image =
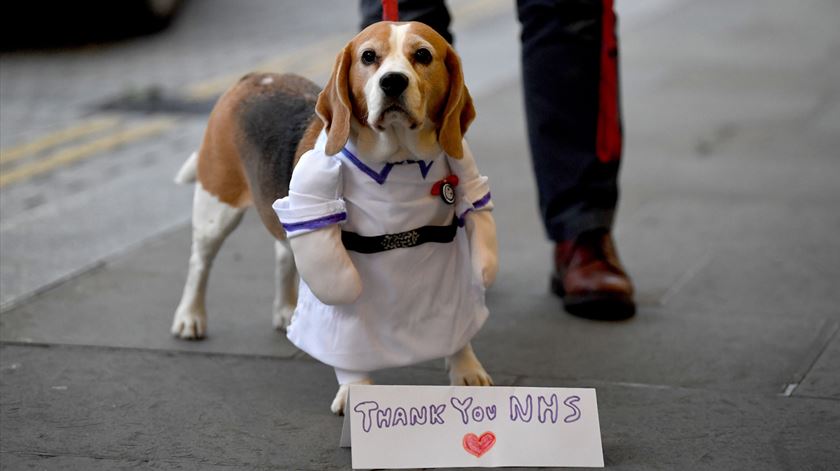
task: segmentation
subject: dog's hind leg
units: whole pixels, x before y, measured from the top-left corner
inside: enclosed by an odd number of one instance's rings
[[[288,240],[277,240],[275,243],[275,251],[276,263],[275,272],[276,292],[273,307],[273,324],[276,330],[285,330],[290,323],[297,303],[298,287],[298,277],[294,259]]]
[[[181,300],[176,310],[171,330],[173,335],[186,339],[199,339],[205,337],[207,326],[207,319],[205,305],[205,296],[210,269],[214,258],[226,237],[234,230],[241,220],[246,208],[237,208],[224,203],[206,190],[199,181],[195,186],[192,219],[192,245],[187,278]]]

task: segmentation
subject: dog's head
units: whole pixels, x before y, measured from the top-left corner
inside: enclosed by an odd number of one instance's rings
[[[472,100],[465,86],[459,58],[450,45],[430,27],[418,22],[399,23],[381,22],[368,27],[351,40],[337,56],[332,75],[317,101],[316,112],[324,122],[327,133],[326,154],[337,154],[346,143],[352,132],[366,132],[380,135],[395,131],[419,141],[432,141],[453,158],[463,157],[462,138],[475,116]]]

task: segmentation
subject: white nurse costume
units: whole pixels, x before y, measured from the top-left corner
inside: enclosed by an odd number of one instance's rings
[[[326,138],[322,133],[313,149],[303,155],[294,170],[288,196],[276,201],[273,207],[290,238],[334,224],[342,224],[341,230],[355,237],[382,244],[381,251],[365,253],[348,248],[348,253],[362,279],[362,293],[353,304],[327,305],[318,300],[301,278],[297,307],[287,334],[293,344],[318,360],[339,369],[360,372],[407,365],[451,355],[464,347],[477,332],[488,316],[483,285],[474,275],[470,261],[469,241],[462,222],[468,212],[493,209],[487,178],[479,174],[472,155],[464,143],[464,158],[456,160],[442,153],[433,159],[369,165],[350,143],[337,155],[327,156],[324,150]],[[431,192],[437,182],[452,181],[452,175],[457,176],[453,202]],[[447,226],[455,236],[448,242],[422,242],[429,229],[436,233],[447,232]]]

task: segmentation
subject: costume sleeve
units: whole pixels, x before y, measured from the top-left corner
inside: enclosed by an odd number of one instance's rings
[[[465,140],[462,141],[464,154],[462,159],[456,159],[448,157],[451,170],[459,178],[459,184],[455,187],[456,195],[456,215],[460,224],[464,225],[464,219],[469,211],[492,210],[494,206],[491,196],[488,178],[480,174],[475,162],[474,157]]]
[[[316,147],[302,155],[293,172],[290,184],[289,195],[275,201],[272,206],[288,236],[292,238],[333,224],[342,223],[347,217],[341,186],[341,164],[339,159],[324,154],[323,150]]]

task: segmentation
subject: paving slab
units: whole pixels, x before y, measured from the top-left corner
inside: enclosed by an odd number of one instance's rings
[[[512,374],[604,379],[612,377],[622,381],[738,389],[755,387],[774,392],[795,381],[800,361],[806,358],[823,325],[819,318],[804,322],[799,316],[768,323],[761,312],[744,312],[728,318],[707,315],[703,310],[677,309],[672,312],[651,308],[627,323],[607,324],[577,320],[562,312],[559,300],[547,294],[541,273],[539,286],[530,288],[538,293],[520,293],[517,286],[501,282],[487,295],[492,316],[474,343],[489,370]],[[62,286],[32,302],[0,316],[0,338],[8,341],[91,345],[265,355],[291,357],[297,350],[270,326],[270,311],[273,294],[271,242],[255,217],[246,218],[224,247],[211,279],[208,304],[210,333],[206,341],[186,342],[171,338],[168,333],[172,312],[180,294],[189,248],[189,228],[179,230],[114,263]],[[687,329],[698,334],[685,342],[669,342]],[[526,272],[518,262],[509,268],[514,274]],[[511,351],[505,345],[518,346]]]
[[[240,228],[229,239],[221,251],[211,274],[208,292],[208,337],[201,341],[186,341],[173,338],[169,332],[174,311],[179,301],[186,274],[190,248],[191,228],[185,226],[145,245],[118,259],[58,287],[30,302],[0,315],[0,338],[5,341],[88,345],[262,355],[289,357],[298,351],[281,333],[274,330],[271,323],[274,292],[273,241],[252,211],[244,218]]]
[[[768,323],[762,316],[711,317],[701,313],[644,308],[631,320],[610,323],[579,319],[562,312],[559,300],[550,296],[524,296],[505,292],[488,296],[491,318],[474,340],[473,345],[488,371],[528,376],[625,382],[700,388],[723,391],[752,391],[765,394],[782,393],[788,384],[801,382],[804,364],[815,360],[815,350],[823,347],[825,330],[832,328],[823,321],[798,318],[778,319]]]
[[[676,287],[668,300],[668,307],[677,312],[687,310],[704,313],[711,317],[722,318],[737,315],[759,315],[766,321],[773,316],[789,319],[832,319],[840,321],[840,294],[835,287],[840,275],[840,256],[834,256],[797,241],[786,243],[777,234],[775,242],[759,239],[746,248],[736,243],[722,243],[702,266],[683,285]]]
[[[118,469],[135,466],[147,469],[348,469],[349,451],[337,447],[341,420],[331,415],[327,407],[336,386],[330,369],[314,362],[233,356],[64,347],[2,346],[0,366],[4,373],[0,386],[0,431],[3,437],[0,456],[3,467],[36,466],[40,469]],[[606,463],[610,469],[650,469],[653,462],[660,469],[799,469],[828,470],[839,458],[832,435],[840,425],[840,412],[835,401],[604,382],[525,377],[516,384],[528,386],[596,387]],[[440,384],[439,373],[417,367],[387,372],[394,382]]]
[[[796,389],[793,394],[798,396],[828,398],[836,400],[840,400],[840,335],[835,334],[833,339],[821,353],[800,384]]]
[[[620,256],[633,279],[638,301],[641,306],[654,308],[662,305],[683,282],[705,264],[726,231],[726,222],[734,215],[735,208],[720,205],[715,202],[672,193],[667,197],[649,197],[640,202],[635,211],[620,212],[617,219],[616,237]]]
[[[45,469],[111,469],[136,466],[146,469],[348,469],[350,461],[350,450],[338,448],[342,420],[328,410],[337,387],[332,369],[317,362],[256,357],[77,347],[4,346],[0,346],[0,437],[0,466],[10,469],[32,465]],[[443,368],[394,368],[374,376],[381,384],[447,384]],[[513,384],[513,377],[498,376],[499,384]]]
[[[147,462],[162,468],[175,463],[188,469],[199,469],[204,466],[281,469],[344,469],[349,461],[349,451],[338,448],[341,420],[331,414],[328,406],[335,392],[335,378],[329,368],[316,363],[236,356],[204,356],[145,351],[2,346],[2,366],[2,457],[28,457],[30,463],[38,457],[57,456],[57,465],[72,465],[69,459],[108,460],[124,464]]]
[[[529,377],[522,380],[522,386],[595,387],[597,396],[606,469],[638,470],[661,469],[701,469],[826,470],[835,469],[840,457],[835,438],[840,422],[840,409],[834,401],[787,398],[771,395],[708,391],[691,389],[610,383],[561,381]]]

